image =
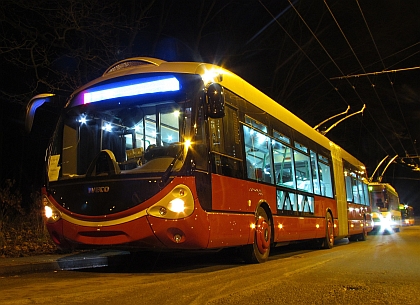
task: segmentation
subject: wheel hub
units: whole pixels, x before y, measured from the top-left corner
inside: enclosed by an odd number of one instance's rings
[[[263,254],[269,249],[270,245],[270,240],[271,236],[270,227],[268,223],[264,218],[260,216],[257,221],[256,228],[256,244],[259,251],[259,252]]]

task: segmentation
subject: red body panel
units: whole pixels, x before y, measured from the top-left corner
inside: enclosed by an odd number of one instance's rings
[[[76,225],[63,220],[63,229],[66,234],[65,238],[72,243],[102,246],[103,245],[126,245],[151,248],[162,247],[162,245],[154,235],[147,220],[147,217],[143,217],[127,223],[105,227],[98,228]]]
[[[198,201],[194,177],[182,177],[176,178],[159,193],[140,205],[120,213],[97,217],[88,217],[69,213],[55,203],[58,209],[76,221],[69,221],[62,219],[55,223],[47,223],[47,227],[54,241],[64,247],[70,246],[74,247],[95,246],[174,249],[197,249],[230,247],[254,243],[255,212],[259,204],[265,204],[269,207],[273,221],[273,242],[282,242],[325,237],[326,228],[325,216],[327,210],[331,210],[334,218],[337,214],[337,206],[335,200],[323,197],[315,196],[315,214],[309,217],[289,216],[277,216],[276,195],[276,188],[272,186],[218,175],[212,175],[212,189],[213,211],[204,211]],[[160,200],[178,184],[183,184],[188,186],[193,194],[195,206],[193,214],[187,217],[174,220],[154,217],[142,212]],[[117,223],[120,219],[137,213],[143,213],[140,217],[125,222]],[[113,225],[91,225],[95,222],[102,222],[110,220],[114,221]],[[84,221],[90,222],[89,226],[79,225]],[[339,225],[336,219],[335,224]]]
[[[326,223],[325,218],[327,209],[331,211],[334,218],[337,217],[337,205],[334,199],[317,196],[315,196],[315,212],[313,216],[309,217],[287,216],[276,216],[277,212],[276,199],[276,188],[273,186],[227,177],[218,175],[212,175],[213,187],[213,209],[221,211],[231,212],[234,214],[228,215],[221,213],[208,215],[212,230],[210,240],[210,245],[219,246],[229,246],[243,243],[246,239],[244,234],[255,220],[254,214],[257,206],[263,202],[268,205],[273,216],[273,225],[274,231],[273,242],[281,242],[325,237]],[[253,232],[251,229],[247,243],[252,243],[254,238]],[[235,214],[235,212],[241,212],[252,213],[249,218],[242,214]],[[338,221],[335,219],[336,231],[336,236],[338,233]],[[242,220],[245,216],[246,220]]]
[[[212,174],[212,188],[213,210],[231,212],[245,212],[254,213],[259,203],[263,201],[269,205],[273,214],[277,214],[276,207],[276,191],[275,187],[254,182],[223,176]]]
[[[366,232],[370,232],[373,228],[371,213],[371,208],[368,206],[363,206],[359,204],[354,204],[348,203],[348,219],[349,235],[362,234],[364,229]]]
[[[209,234],[210,228],[206,213],[202,209],[197,200],[195,181],[194,177],[181,177],[175,179],[160,192],[142,204],[123,212],[110,215],[96,217],[79,215],[70,213],[57,204],[50,195],[49,198],[56,208],[73,220],[69,221],[62,219],[55,223],[47,223],[48,230],[53,239],[59,246],[68,247],[110,246],[146,248],[199,249],[207,248],[209,239]],[[125,222],[118,223],[119,219],[138,213],[141,213],[161,199],[178,184],[183,184],[189,187],[195,199],[195,208],[193,214],[187,217],[175,220],[159,218],[148,215],[144,212],[141,216],[135,219]],[[110,225],[103,225],[103,221],[115,221]],[[80,225],[84,222],[89,222],[89,225]],[[175,235],[180,236],[177,240],[173,239]],[[97,221],[98,225],[94,225]]]
[[[252,226],[255,222],[255,218],[254,214],[237,214],[215,213],[209,213],[210,233],[209,248],[216,248],[236,246],[248,244],[253,242],[254,230]]]

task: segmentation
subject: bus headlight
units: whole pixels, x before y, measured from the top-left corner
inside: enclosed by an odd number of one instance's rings
[[[177,213],[181,213],[185,211],[185,203],[183,199],[179,198],[175,198],[168,203],[167,208],[171,211]]]
[[[177,219],[186,217],[192,214],[194,210],[194,201],[191,190],[185,185],[178,185],[163,198],[156,203],[147,210],[147,213],[152,216],[169,219]]]
[[[385,215],[387,216],[381,215],[380,219],[380,223],[381,231],[392,231],[392,225],[394,225],[394,221],[391,219],[391,215]]]
[[[55,208],[51,202],[50,202],[46,196],[44,196],[42,200],[43,201],[44,209],[44,215],[48,223],[53,223],[61,219],[61,214],[59,210]]]
[[[380,220],[381,226],[386,227],[390,226],[391,225],[391,221],[389,217],[382,217]]]

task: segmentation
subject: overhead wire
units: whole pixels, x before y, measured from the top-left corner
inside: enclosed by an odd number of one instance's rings
[[[394,56],[413,47],[420,44],[420,42],[418,42],[401,50],[392,54],[387,57],[383,58],[386,59],[389,57]],[[401,60],[386,68],[386,70],[388,70],[392,67],[400,63],[417,54],[420,53],[420,51],[416,51],[418,52],[415,52],[409,56],[408,56]]]
[[[347,101],[341,94],[335,86],[329,80],[322,72],[319,68],[287,31],[281,24],[277,19],[260,0],[259,2],[267,12],[292,41],[301,51],[304,55],[311,63],[317,70],[328,82],[335,90],[342,100],[348,105]],[[294,10],[316,40],[332,62],[344,77],[344,73],[320,41],[316,35],[311,29],[304,19],[297,10],[294,5],[290,0],[288,0],[289,4]],[[348,40],[345,34],[338,23],[334,15],[325,0],[324,2],[331,15],[353,54],[358,62],[363,71],[366,71]],[[378,124],[372,114],[368,110],[368,112],[375,124],[381,134],[392,150],[397,154],[397,152],[394,147],[389,141],[387,136],[383,133],[382,129]],[[371,136],[381,148],[386,154],[386,150],[387,151],[365,125],[366,129]],[[383,108],[384,108],[383,104],[376,89],[372,81],[368,78],[371,85],[375,93]],[[359,99],[363,102],[363,99],[357,91],[354,85],[348,81],[349,85],[353,88],[355,93]],[[397,133],[385,109],[384,110],[386,115],[395,133]],[[397,137],[400,143],[401,147],[405,150],[404,146],[399,138]]]
[[[419,53],[420,53],[420,51],[416,51],[408,56],[396,62],[382,71],[380,72],[386,73],[396,71],[404,71],[413,69],[417,69],[419,67],[401,69],[397,69],[391,70],[392,67],[397,65],[402,62]],[[407,50],[420,44],[420,41],[389,55],[385,57],[383,57],[383,60],[393,57]],[[382,59],[364,66],[367,67],[365,68],[376,65],[378,62],[382,61]],[[351,73],[347,76],[353,75],[353,73]]]
[[[406,122],[405,117],[402,111],[400,102],[394,86],[393,83],[390,78],[388,74],[387,76],[389,81],[391,85],[395,98],[397,102],[398,108],[403,119],[405,127],[409,136],[410,140],[413,145],[414,150],[416,154],[417,155],[418,155],[417,150],[415,146],[410,132]],[[365,17],[363,13],[363,11],[359,3],[359,0],[355,0],[357,4],[370,36],[375,47],[375,49],[379,57],[381,62],[384,69],[385,71],[386,67],[383,60],[376,43],[369,26]],[[406,151],[404,146],[402,146],[406,154],[407,156],[407,151]],[[400,142],[402,145],[401,141]]]
[[[366,72],[363,66],[345,34],[334,15],[326,0],[324,0],[324,3],[342,35],[350,49],[360,66],[364,72]],[[368,112],[372,118],[372,119],[385,140],[388,144],[390,148],[394,151],[395,155],[397,152],[393,146],[389,141],[387,136],[384,133],[373,116],[368,108]],[[396,134],[396,132],[392,123],[385,109],[377,91],[376,90],[374,85],[371,81],[369,77],[368,78],[369,82],[375,93],[375,94],[379,101],[384,111],[386,116],[395,132]],[[372,138],[379,144],[379,143],[373,135],[372,134]],[[384,151],[386,154],[386,150],[380,144],[380,146]],[[403,147],[401,141],[399,141],[402,147]],[[370,133],[369,129],[367,128],[368,132]],[[357,94],[360,99],[361,97]],[[334,64],[336,64],[335,61]]]
[[[334,89],[336,89],[334,85],[331,82],[328,77],[326,77],[320,69],[313,61],[293,38],[288,32],[268,9],[262,2],[263,1],[259,0],[260,3],[267,12],[275,21],[278,25],[286,34],[291,40],[301,51],[304,55],[309,61],[317,70],[328,82]],[[341,93],[336,90],[341,99],[348,105],[347,101],[346,100],[341,94]],[[293,8],[293,4],[289,1],[289,2]]]
[[[334,84],[332,84],[328,77],[326,77],[320,69],[299,45],[271,12],[262,2],[261,0],[258,0],[262,6],[278,25],[285,33],[291,40],[301,51],[304,55],[317,70],[327,81],[334,89],[341,99],[345,102],[347,106],[349,105],[346,99],[343,97]],[[288,0],[289,4],[296,12],[318,42],[326,53],[327,55],[341,73],[344,74],[338,66],[325,48],[301,16],[295,8],[293,4]],[[384,152],[386,152],[386,150],[376,138],[371,133],[369,129],[365,126],[367,131],[376,142],[379,147],[381,147]],[[355,90],[356,94],[362,102],[363,101],[359,94]],[[375,120],[374,121],[377,126],[379,130],[381,130],[377,124]],[[389,146],[393,146],[388,142]],[[383,135],[386,140],[388,139]],[[353,89],[355,89],[353,86],[352,85]]]
[[[304,19],[291,2],[292,1],[288,0],[290,6],[294,9],[296,13],[305,25],[316,40],[332,62],[340,72],[343,76],[344,73],[329,53],[309,26]],[[296,43],[288,32],[284,28],[279,22],[277,22],[279,25],[292,40],[300,49],[307,58],[309,57],[300,46]],[[376,138],[371,133],[369,129],[365,126],[366,130],[377,143],[379,147],[381,147],[384,152],[386,152],[386,150]],[[383,135],[385,139],[388,143],[391,148],[392,146],[388,140],[375,120],[374,120],[372,115],[368,112],[377,126],[380,131]],[[327,80],[345,102],[348,106],[348,103],[345,98],[341,95],[334,85],[327,79]],[[363,102],[362,98],[359,94],[354,86],[347,80],[347,81],[354,90],[359,99]],[[322,76],[326,77],[320,70],[312,60],[310,60],[311,62],[316,68]],[[272,15],[267,9],[260,1],[260,2],[268,12]],[[349,45],[351,49],[351,45],[349,44]],[[344,34],[345,40],[346,38]],[[364,126],[363,122],[362,123]]]

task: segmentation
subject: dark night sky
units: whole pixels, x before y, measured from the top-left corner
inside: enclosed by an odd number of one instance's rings
[[[1,179],[16,178],[23,185],[38,186],[48,132],[45,122],[48,112],[32,139],[21,132],[22,119],[19,114],[28,96],[52,89],[35,77],[34,69],[23,65],[29,44],[30,31],[37,30],[37,45],[50,51],[47,66],[38,70],[38,77],[55,84],[54,88],[66,91],[100,75],[108,65],[120,59],[133,56],[150,56],[172,61],[203,61],[222,65],[231,70],[274,99],[312,126],[335,114],[342,112],[350,105],[350,114],[366,106],[364,114],[349,118],[330,131],[327,136],[366,164],[370,175],[383,157],[398,155],[397,162],[390,165],[382,181],[391,183],[399,192],[402,201],[420,208],[420,172],[415,172],[400,162],[419,164],[419,159],[401,159],[418,156],[420,135],[420,64],[420,7],[417,0],[301,1],[258,0],[174,1],[138,1],[133,10],[133,1],[126,1],[127,5],[117,11],[102,7],[79,22],[93,32],[91,36],[82,31],[69,31],[63,43],[46,48],[54,39],[54,34],[69,20],[47,17],[51,12],[37,7],[48,7],[48,1],[39,1],[35,12],[19,1],[5,0],[0,16],[3,32],[1,38],[0,59],[3,69],[0,78],[2,132],[1,137]],[[130,22],[131,18],[153,2],[152,6],[140,23]],[[18,53],[6,52],[12,48],[14,40],[28,44]],[[79,7],[88,2],[94,10],[100,1],[76,1],[67,1]],[[89,57],[82,57],[76,52],[82,44],[89,47]],[[74,75],[73,82],[58,82],[63,75]],[[97,44],[95,40],[100,35],[109,35],[110,39]],[[19,25],[13,24],[14,16],[26,16]],[[362,74],[396,70],[392,73]],[[359,75],[358,77],[342,78],[348,75]],[[104,21],[97,25],[98,16]]]

